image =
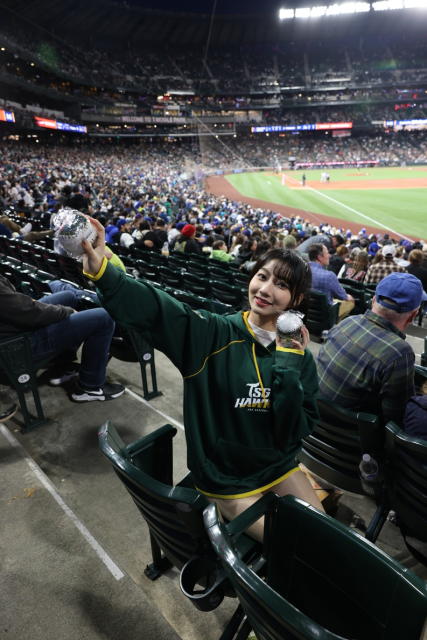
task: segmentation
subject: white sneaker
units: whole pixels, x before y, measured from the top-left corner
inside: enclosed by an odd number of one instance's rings
[[[122,395],[126,388],[120,384],[105,383],[101,388],[93,390],[86,390],[77,385],[75,391],[71,396],[72,400],[76,402],[85,402],[111,400],[114,399]]]
[[[28,222],[22,227],[20,233],[22,234],[20,235],[25,235],[29,233],[32,229],[32,223]]]

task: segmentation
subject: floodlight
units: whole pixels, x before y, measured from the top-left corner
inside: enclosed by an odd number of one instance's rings
[[[406,8],[416,8],[427,9],[427,0],[404,0],[405,9]]]
[[[327,7],[328,6],[315,6],[311,8],[311,17],[320,17],[326,15]]]
[[[289,19],[293,19],[294,17],[294,9],[290,9],[282,8],[279,11],[279,18],[280,20]]]
[[[295,17],[298,18],[306,18],[310,17],[311,10],[310,7],[301,7],[295,9]]]
[[[404,8],[403,0],[381,0],[372,4],[374,11],[396,10]]]

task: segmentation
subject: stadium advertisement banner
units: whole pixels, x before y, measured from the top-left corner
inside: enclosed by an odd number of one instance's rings
[[[4,122],[15,123],[15,117],[14,112],[5,110],[4,109],[0,109],[0,121]]]
[[[394,131],[407,130],[415,130],[413,129],[422,130],[427,129],[427,119],[410,119],[406,120],[388,120],[383,122],[384,128],[393,128]]]
[[[316,123],[308,124],[286,125],[279,125],[257,126],[251,127],[251,133],[259,133],[282,132],[308,131],[323,130],[343,130],[350,129],[354,126],[352,122],[331,122],[327,123]]]
[[[81,133],[87,133],[87,127],[84,125],[80,125],[60,122],[53,119],[49,119],[36,116],[33,117],[37,126],[44,128],[54,129],[63,131],[67,131]]]
[[[354,123],[350,122],[334,122],[332,123],[316,123],[315,127],[317,131],[318,130],[347,130],[352,128]]]

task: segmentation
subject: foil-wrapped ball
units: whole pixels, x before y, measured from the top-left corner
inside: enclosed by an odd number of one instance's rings
[[[278,317],[276,327],[277,334],[280,341],[283,346],[293,347],[292,339],[302,343],[302,336],[301,329],[303,325],[303,314],[297,311],[291,310],[283,313]]]
[[[84,252],[82,246],[82,241],[85,240],[93,244],[97,237],[97,232],[86,215],[76,210],[72,209],[62,209],[52,217],[51,225],[55,230],[55,237],[58,243],[65,253],[74,258],[80,259]]]

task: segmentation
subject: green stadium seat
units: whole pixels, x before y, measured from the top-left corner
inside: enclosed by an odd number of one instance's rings
[[[306,325],[310,333],[320,338],[322,337],[322,333],[333,327],[338,322],[339,303],[329,304],[326,294],[320,292],[315,290],[311,289],[308,305],[306,320]]]
[[[364,453],[370,453],[379,463],[384,457],[384,430],[378,417],[372,414],[360,412],[354,412],[340,407],[319,397],[318,404],[320,416],[311,434],[303,439],[301,450],[297,458],[313,473],[340,489],[360,495],[367,495],[361,482],[359,471],[359,464]],[[379,534],[389,511],[383,484],[381,480],[374,488],[377,508],[367,528],[366,535],[367,539],[375,541]]]
[[[294,496],[278,497],[270,492],[228,525],[221,521],[216,504],[209,505],[204,514],[205,526],[212,544],[236,593],[246,616],[241,634],[234,638],[246,638],[251,628],[259,640],[403,640],[418,640],[423,632],[427,608],[427,584],[352,530]],[[255,562],[251,564],[242,560],[235,546],[240,533],[263,515],[265,516],[264,564]]]
[[[389,422],[386,426],[386,442],[388,487],[390,507],[395,512],[396,520],[408,548],[418,561],[427,566],[427,440],[412,437],[406,434],[394,422]],[[416,549],[413,543],[409,542],[408,537],[416,538],[424,543],[425,552]]]
[[[43,410],[38,389],[37,376],[38,369],[45,368],[50,360],[37,361],[33,358],[31,346],[31,334],[24,333],[6,339],[0,340],[0,373],[2,382],[11,386],[17,394],[21,411],[24,421],[22,432],[27,432],[45,423],[46,419]],[[32,393],[36,414],[35,416],[31,414],[26,401],[26,393]]]
[[[172,566],[182,569],[181,581],[192,601],[200,610],[210,611],[218,607],[227,591],[227,585],[221,571],[217,571],[217,561],[203,525],[203,510],[207,505],[207,499],[197,491],[189,474],[175,486],[173,480],[173,440],[177,430],[168,424],[126,446],[111,422],[106,422],[99,431],[99,443],[101,450],[111,463],[115,472],[126,488],[148,527],[150,536],[152,560],[143,573],[150,579],[155,580]],[[243,535],[239,547],[244,556],[252,555],[259,545]],[[203,587],[195,589],[197,582]]]

